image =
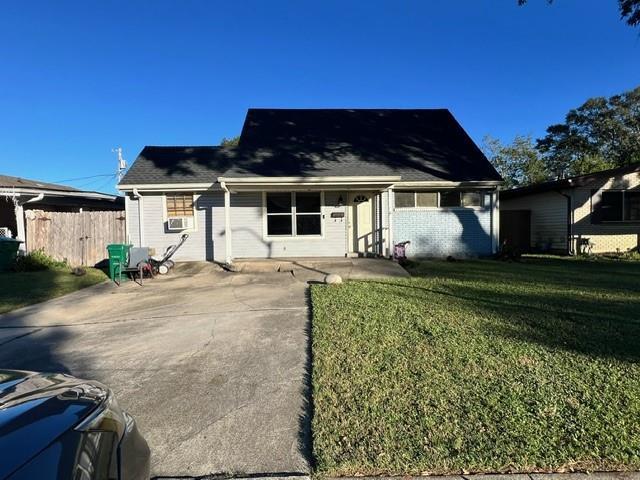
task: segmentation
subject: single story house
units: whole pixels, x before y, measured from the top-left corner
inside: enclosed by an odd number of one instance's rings
[[[238,258],[304,257],[390,256],[397,242],[410,241],[407,256],[477,256],[493,254],[498,246],[498,188],[503,179],[447,109],[248,109],[237,147],[207,146],[145,146],[118,186],[126,197],[127,236],[132,244],[153,247],[159,254],[186,232],[191,236],[174,258],[178,260],[211,260],[227,264]]]
[[[500,225],[501,239],[523,250],[569,254],[584,252],[603,253],[637,249],[640,243],[640,163],[599,172],[552,181],[501,192]]]
[[[41,210],[47,212],[115,211],[124,210],[124,199],[120,196],[90,191],[81,190],[68,186],[4,175],[0,175],[0,236],[6,236],[22,240],[21,249],[24,249],[26,244],[25,211],[30,210]]]

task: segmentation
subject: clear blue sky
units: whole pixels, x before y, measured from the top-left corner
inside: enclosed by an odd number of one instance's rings
[[[545,0],[530,0],[528,7],[516,7],[516,0],[441,0],[371,1],[328,0],[168,1],[55,1],[3,2],[0,8],[0,173],[51,181],[114,172],[116,160],[111,147],[123,146],[125,159],[132,161],[144,144],[217,144],[221,137],[238,135],[247,107],[448,107],[478,143],[487,133],[507,141],[518,133],[540,136],[549,124],[562,121],[565,113],[589,97],[616,94],[640,85],[640,29],[632,29],[619,19],[616,0],[556,0],[550,7]],[[86,188],[114,191],[108,177],[72,183]]]

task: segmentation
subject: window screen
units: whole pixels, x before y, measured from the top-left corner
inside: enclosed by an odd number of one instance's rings
[[[419,207],[438,207],[438,192],[416,192],[416,205]]]
[[[400,191],[395,191],[395,208],[411,208],[415,207],[415,192],[411,191],[412,192]]]
[[[462,192],[461,197],[461,205],[464,207],[478,207],[482,206],[482,196],[480,192]]]
[[[193,194],[182,193],[178,194],[170,194],[166,195],[167,217],[189,217],[193,216]]]

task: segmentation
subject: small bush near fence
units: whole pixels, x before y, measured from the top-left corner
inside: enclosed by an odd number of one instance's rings
[[[66,263],[62,261],[58,261],[46,254],[43,250],[39,249],[22,256],[18,256],[14,264],[13,269],[16,272],[28,272],[41,271],[65,267]]]

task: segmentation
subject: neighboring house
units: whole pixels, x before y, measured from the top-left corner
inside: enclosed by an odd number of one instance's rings
[[[28,211],[61,212],[101,211],[122,211],[124,207],[124,201],[122,197],[96,192],[78,190],[72,187],[9,176],[0,175],[0,235],[13,237],[23,241],[21,245],[22,251],[27,247],[26,216]]]
[[[534,251],[570,254],[590,251],[594,253],[625,251],[638,248],[640,237],[640,163],[600,172],[500,192],[501,238],[525,251]]]
[[[127,234],[132,244],[153,247],[159,254],[186,232],[191,236],[175,257],[179,260],[212,260],[229,263],[238,258],[298,257],[390,256],[397,242],[410,241],[408,256],[477,256],[493,254],[498,244],[497,189],[502,179],[448,110],[442,109],[249,109],[237,147],[197,146],[145,147],[117,187],[126,194]]]

